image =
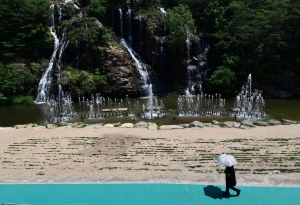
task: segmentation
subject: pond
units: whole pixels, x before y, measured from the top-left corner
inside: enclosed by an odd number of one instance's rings
[[[195,120],[198,120],[202,122],[209,122],[213,119],[229,120],[233,120],[233,118],[229,116],[225,117],[218,117],[214,116],[210,117],[205,117],[201,116],[195,117],[180,117],[176,116],[174,111],[177,109],[177,97],[166,97],[162,98],[157,98],[158,101],[162,100],[165,107],[166,115],[164,118],[152,120],[146,120],[141,118],[125,117],[105,118],[89,120],[84,120],[85,122],[96,123],[100,122],[105,123],[113,123],[122,122],[120,123],[130,122],[134,123],[138,121],[149,121],[154,122],[158,124],[182,124],[189,123]],[[45,108],[45,104],[35,104],[33,105],[28,105],[24,106],[20,105],[0,106],[0,126],[13,126],[19,124],[38,123],[45,122],[46,116]],[[263,119],[281,119],[300,120],[300,99],[265,99],[265,107],[266,115]],[[76,121],[80,121],[80,108],[79,103],[75,103],[75,106],[77,114],[72,122]],[[226,99],[226,108],[232,108],[234,104],[234,99]],[[138,100],[141,104],[145,104],[148,98],[138,98],[136,99],[131,99],[131,101]]]

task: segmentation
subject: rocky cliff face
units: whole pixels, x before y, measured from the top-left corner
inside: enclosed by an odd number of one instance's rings
[[[104,88],[104,92],[107,96],[118,97],[125,97],[126,95],[133,96],[139,96],[141,92],[140,90],[139,77],[132,59],[126,51],[120,47],[113,46],[109,46],[104,48],[103,49],[105,53],[103,64],[103,72],[107,74],[107,84]]]
[[[123,34],[121,31],[120,14],[118,9],[112,10],[109,14],[112,19],[112,23],[114,33],[108,33],[109,43],[105,44],[99,41],[99,37],[96,41],[89,39],[91,29],[98,30],[103,27],[101,23],[95,19],[91,18],[84,11],[76,10],[70,5],[57,5],[56,14],[56,21],[59,22],[59,8],[62,7],[63,16],[62,20],[57,27],[60,37],[63,35],[63,28],[68,27],[67,32],[69,43],[63,55],[62,72],[60,82],[65,90],[73,89],[74,99],[78,99],[75,95],[89,96],[92,93],[98,92],[105,96],[114,97],[137,96],[141,95],[141,86],[139,73],[137,72],[134,61],[127,51],[119,44],[120,39],[114,35],[128,39],[131,38],[131,45],[138,59],[147,65],[148,70],[154,89],[155,94],[162,95],[167,95],[170,93],[174,93],[178,94],[182,93],[186,85],[187,73],[186,54],[168,50],[167,33],[163,22],[164,14],[159,11],[145,14],[141,14],[139,10],[133,9],[132,18],[129,26],[128,20],[126,15],[127,9],[123,9]],[[300,96],[300,78],[293,74],[284,74],[274,78],[273,83],[254,83],[254,88],[262,89],[264,97],[277,97]],[[192,56],[197,56],[197,49],[194,44],[192,48]],[[203,81],[209,85],[209,77]],[[54,74],[58,74],[58,70],[54,70]],[[130,29],[130,36],[128,30]]]

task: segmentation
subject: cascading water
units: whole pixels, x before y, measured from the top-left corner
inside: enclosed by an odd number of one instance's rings
[[[252,77],[250,73],[248,76],[247,83],[241,87],[241,92],[236,96],[234,108],[233,109],[235,117],[242,118],[260,118],[266,115],[264,110],[265,106],[265,102],[262,96],[262,91],[256,89],[253,93],[252,90]]]
[[[63,22],[62,21],[62,8],[60,6],[59,11],[59,23]]]
[[[64,28],[60,44],[60,48],[59,55],[57,62],[57,67],[59,72],[58,73],[58,79],[60,79],[61,71],[62,63],[62,59],[63,53],[66,48],[68,45],[69,41],[66,40],[66,28]]]
[[[209,76],[207,76],[207,74],[210,69],[208,65],[208,60],[207,58],[210,47],[209,43],[204,38],[202,33],[200,33],[199,37],[196,38],[197,48],[197,58],[194,59],[197,60],[197,65],[199,72],[200,79],[202,75],[205,78],[209,78]]]
[[[127,25],[128,23],[127,30],[127,34],[130,47],[132,46],[132,30],[131,32],[132,28],[132,22],[131,24],[132,15],[132,10],[128,4],[128,9],[126,13]]]
[[[161,12],[163,13],[164,17],[166,17],[167,13],[164,8],[160,7],[158,7]]]
[[[142,55],[143,55],[144,48],[143,35],[142,36],[143,30],[142,17],[143,16],[139,15],[139,54]]]
[[[52,12],[50,21],[50,25],[49,29],[51,34],[54,38],[54,50],[51,57],[50,61],[47,68],[40,81],[38,87],[38,93],[35,103],[42,103],[46,102],[46,99],[49,94],[50,86],[51,88],[52,77],[50,71],[52,70],[54,62],[55,57],[59,47],[59,40],[56,33],[55,27],[54,12],[54,8],[55,4],[51,4],[50,8]]]
[[[186,27],[187,38],[186,42],[187,48],[187,58],[186,62],[187,68],[187,77],[188,81],[187,84],[188,84],[186,89],[185,94],[190,95],[194,95],[198,93],[201,94],[202,92],[202,77],[207,78],[207,72],[210,70],[208,66],[208,62],[207,58],[208,52],[210,48],[209,44],[206,42],[204,38],[202,40],[202,33],[198,36],[193,35]],[[192,41],[196,43],[196,58],[191,50],[192,45]]]
[[[133,53],[133,51],[131,47],[130,46],[126,41],[123,36],[123,16],[122,9],[119,9],[120,18],[120,22],[121,28],[120,27],[121,33],[121,45],[124,46],[129,53],[133,60],[134,60],[135,64],[136,67],[141,77],[142,87],[143,94],[146,95],[150,80],[149,75],[147,71],[146,65],[145,67],[138,59],[137,59]],[[131,40],[131,37],[130,38]]]
[[[187,49],[187,58],[186,62],[187,66],[188,82],[188,85],[185,92],[186,95],[194,95],[195,93],[195,86],[198,82],[194,78],[197,72],[197,68],[195,65],[191,65],[192,60],[191,57],[191,39],[192,35],[189,30],[190,29],[186,28],[187,37],[186,41]]]
[[[165,53],[167,41],[167,28],[165,24],[164,23],[161,36],[160,41],[160,48],[159,48],[161,63],[161,69],[164,70],[165,68],[164,62],[165,58]],[[165,18],[167,14],[167,13],[164,8],[159,7],[160,12],[162,13]]]

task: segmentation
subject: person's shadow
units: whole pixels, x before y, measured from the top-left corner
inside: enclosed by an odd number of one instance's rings
[[[222,192],[221,188],[211,185],[209,185],[203,188],[204,192],[205,195],[214,199],[230,198],[233,195],[223,195],[223,190]]]

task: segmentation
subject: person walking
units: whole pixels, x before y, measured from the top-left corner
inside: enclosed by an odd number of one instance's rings
[[[226,191],[222,194],[226,195],[230,195],[229,189],[231,189],[235,191],[236,191],[238,197],[239,196],[241,191],[242,190],[235,188],[236,184],[236,180],[234,166],[226,166],[225,170],[224,170],[226,182]]]

